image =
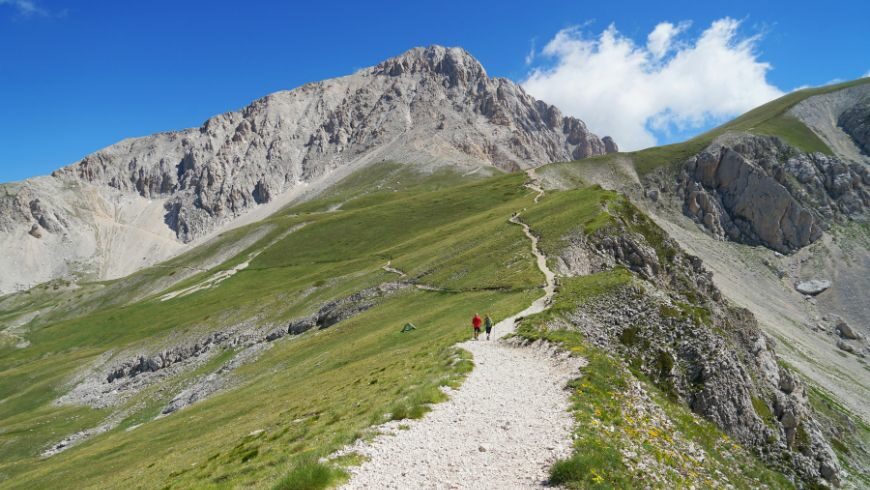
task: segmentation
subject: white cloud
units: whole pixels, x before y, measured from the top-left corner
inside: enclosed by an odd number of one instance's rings
[[[869,70],[860,78],[870,77],[870,70]]]
[[[794,92],[806,89],[822,87],[842,83],[847,81],[841,78],[834,78],[820,84],[805,84],[798,86],[791,90],[791,92]],[[870,72],[869,74],[864,76],[870,75]]]
[[[46,15],[47,11],[41,7],[33,0],[0,0],[0,5],[9,5],[16,9],[20,14],[25,16],[36,15]]]
[[[758,36],[745,37],[738,34],[739,20],[724,18],[714,22],[695,39],[679,39],[690,24],[659,23],[648,36],[646,46],[641,46],[619,33],[613,24],[595,37],[588,37],[579,27],[559,31],[540,53],[555,60],[554,67],[533,69],[522,85],[533,96],[555,105],[568,114],[581,118],[599,135],[611,135],[623,149],[630,150],[657,144],[656,133],[668,133],[675,129],[682,132],[702,128],[712,122],[736,115],[782,95],[782,91],[766,81],[770,65],[759,60],[756,50]]]
[[[525,59],[525,64],[527,65],[531,65],[534,61],[536,56],[535,39],[532,39],[531,42],[530,50],[526,56]]]
[[[669,22],[663,22],[658,24],[648,36],[647,41],[647,49],[655,59],[661,59],[670,51],[674,38],[683,31],[689,27],[690,23],[684,22],[676,26]]]

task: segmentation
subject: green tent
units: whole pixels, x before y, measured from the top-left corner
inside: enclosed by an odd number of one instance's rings
[[[414,325],[411,323],[406,323],[403,327],[401,331],[401,333],[404,333],[409,332],[416,329],[415,325]]]

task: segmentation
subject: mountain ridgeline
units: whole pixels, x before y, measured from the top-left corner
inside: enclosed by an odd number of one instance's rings
[[[490,78],[480,63],[461,48],[421,47],[348,76],[305,85],[293,90],[275,93],[258,100],[243,109],[212,117],[202,127],[125,140],[88,156],[46,177],[6,186],[0,192],[0,232],[8,250],[27,250],[31,258],[21,268],[22,258],[15,253],[3,259],[2,268],[9,272],[0,284],[0,292],[27,286],[79,270],[92,271],[97,278],[119,277],[186,249],[181,244],[195,241],[260,205],[289,200],[289,192],[377,161],[397,161],[431,168],[451,164],[472,168],[483,166],[509,171],[618,151],[614,140],[593,135],[579,119],[564,117],[557,108],[530,97],[520,86],[505,78]],[[129,253],[130,234],[135,234],[137,260],[132,263],[116,256]]]
[[[58,179],[71,177],[148,197],[168,197],[166,222],[182,241],[190,241],[208,232],[217,219],[236,216],[253,206],[268,202],[299,182],[309,182],[338,168],[360,160],[489,165],[509,171],[556,161],[575,160],[616,150],[614,142],[592,135],[581,120],[562,116],[557,108],[531,98],[515,83],[503,78],[489,78],[481,64],[462,49],[434,47],[414,50],[347,77],[309,84],[295,90],[272,94],[239,111],[210,118],[201,128],[128,141],[96,153],[71,166],[52,173]]]

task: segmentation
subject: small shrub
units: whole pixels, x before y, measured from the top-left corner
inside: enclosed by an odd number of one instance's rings
[[[259,453],[258,448],[253,448],[244,452],[240,455],[240,459],[241,463],[245,463],[257,457]]]
[[[407,418],[412,419],[419,419],[423,417],[431,409],[426,405],[420,404],[416,404],[411,407],[412,408],[408,411]]]
[[[619,338],[621,343],[626,346],[630,347],[636,345],[638,339],[637,335],[639,330],[637,327],[628,327],[623,330],[620,334]]]
[[[658,369],[660,377],[665,377],[669,376],[674,366],[674,358],[668,351],[660,350],[657,357],[656,362],[656,366]]]
[[[390,420],[401,420],[409,418],[409,411],[407,406],[403,403],[399,403],[394,405],[390,411]]]
[[[766,424],[770,425],[774,418],[773,414],[768,406],[765,401],[760,398],[753,396],[751,399],[754,411]]]
[[[320,462],[314,458],[309,458],[298,462],[291,471],[275,484],[272,490],[322,490],[330,487],[338,480],[346,477],[347,475],[343,470]]]
[[[797,449],[801,451],[807,450],[811,447],[812,443],[808,433],[805,428],[803,424],[799,424],[796,429],[795,444]]]
[[[564,485],[570,488],[587,488],[591,486],[596,486],[621,488],[630,482],[625,480],[626,468],[622,462],[620,453],[614,447],[599,446],[595,447],[587,447],[568,458],[557,461],[550,469],[550,483],[556,485]]]
[[[850,455],[850,451],[848,447],[844,442],[837,438],[834,437],[829,440],[831,446],[837,451],[846,455]]]

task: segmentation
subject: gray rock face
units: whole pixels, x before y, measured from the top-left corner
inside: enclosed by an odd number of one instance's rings
[[[856,144],[865,155],[870,155],[870,98],[842,113],[837,122],[839,127],[843,129],[854,140]]]
[[[784,253],[799,249],[818,239],[831,223],[847,219],[865,220],[870,203],[870,172],[866,165],[820,154],[802,154],[776,138],[747,135],[728,135],[686,162],[678,179],[678,193],[684,198],[684,213],[708,229],[715,237],[755,245],[763,245]]]
[[[15,230],[17,224],[24,223],[28,224],[31,229],[42,229],[49,233],[61,233],[68,224],[64,218],[48,208],[45,202],[41,200],[38,191],[26,185],[7,184],[0,186],[0,232],[10,232]]]
[[[831,287],[831,281],[824,279],[814,279],[812,280],[799,282],[795,285],[795,289],[802,294],[811,295],[817,295]]]
[[[618,145],[616,143],[610,136],[606,136],[601,140],[604,144],[606,153],[615,153],[619,151]]]

